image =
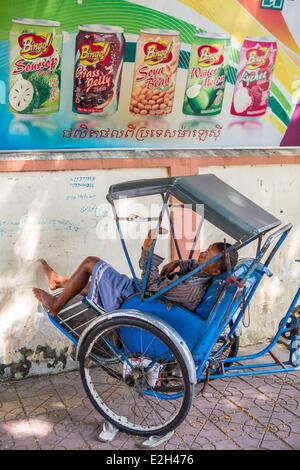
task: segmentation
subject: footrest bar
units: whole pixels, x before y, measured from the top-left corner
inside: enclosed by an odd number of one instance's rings
[[[58,313],[57,317],[62,321],[59,322],[60,324],[65,323],[70,320],[75,318],[76,317],[89,310],[89,308],[84,308],[84,309],[77,313],[66,318],[61,318]]]
[[[275,362],[279,365],[284,369],[286,369],[287,368],[272,351],[268,351],[269,354]]]

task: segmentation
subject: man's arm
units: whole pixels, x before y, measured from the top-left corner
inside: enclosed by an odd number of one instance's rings
[[[160,273],[161,277],[166,277],[170,274],[173,273],[175,269],[179,267],[179,271],[176,273],[182,275],[187,274],[191,270],[198,266],[197,260],[191,259],[193,260],[175,260],[170,262],[163,267]],[[147,238],[145,239],[143,247],[146,252],[149,252],[153,240],[157,237],[156,231],[155,229],[149,230]],[[167,233],[167,230],[163,228],[160,228],[160,234]],[[158,270],[157,273],[158,275]]]
[[[185,305],[192,310],[198,305],[205,292],[209,279],[208,275],[206,280],[198,278],[193,280],[189,279],[179,284],[168,291],[165,295],[168,300],[174,302]],[[174,279],[162,278],[159,273],[158,267],[164,259],[156,254],[153,254],[150,267],[149,276],[147,284],[147,290],[151,292],[155,293],[174,282]],[[142,278],[144,278],[148,255],[149,253],[142,247],[142,253],[139,264],[142,271]]]
[[[179,265],[180,261],[179,260],[175,260],[166,264],[162,269],[160,274],[162,277],[166,277],[175,271],[175,270]]]
[[[196,259],[192,259],[190,260],[179,260],[179,270],[178,274],[183,275],[187,274],[190,271],[194,269],[198,266],[198,263]]]
[[[147,237],[144,242],[143,247],[145,251],[149,252],[152,244],[153,240],[157,238],[158,233],[157,233],[156,229],[151,229],[153,230],[149,230],[148,233]],[[159,234],[165,234],[169,231],[164,228],[160,227],[159,230]]]
[[[188,300],[193,308],[197,306],[201,299],[205,291],[204,285],[208,282],[198,279],[193,281],[187,280],[173,288],[166,294],[169,300],[183,304]],[[167,278],[163,279],[159,272],[158,266],[163,262],[164,258],[163,258],[153,253],[150,266],[148,282],[147,283],[147,291],[156,292],[175,281]],[[149,252],[153,238],[156,238],[155,231],[149,231],[148,236],[144,243],[140,260],[139,265],[142,271],[142,278],[144,278],[147,262]],[[197,260],[190,260],[186,261],[179,261],[183,264],[183,268],[188,270],[188,268],[192,269],[196,267]]]
[[[196,268],[198,264],[197,260],[191,259],[193,260],[175,260],[170,262],[163,267],[160,273],[162,277],[167,277],[177,269],[175,268],[180,268],[175,273],[180,275],[184,275],[191,271],[191,270]]]
[[[139,262],[139,266],[142,272],[142,279],[143,281],[146,271],[147,262],[149,253],[153,240],[157,238],[157,234],[155,229],[151,229],[153,230],[149,230],[148,235],[144,242],[141,255]],[[150,285],[156,285],[160,278],[160,276],[158,267],[163,261],[165,259],[159,256],[154,253],[152,255],[151,262],[149,270],[149,275],[147,285],[148,289]],[[160,228],[159,233],[167,233],[167,230],[163,228]]]
[[[151,286],[155,286],[158,285],[161,278],[158,267],[163,261],[165,259],[154,253],[152,255],[149,271],[149,275],[147,285],[147,289],[150,289]],[[147,252],[143,246],[141,256],[139,262],[139,266],[141,270],[141,274],[142,280],[143,281],[146,273],[146,269],[149,252],[148,250]]]

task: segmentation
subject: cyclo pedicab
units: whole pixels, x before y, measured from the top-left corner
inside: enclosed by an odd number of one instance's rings
[[[85,391],[93,405],[104,418],[110,429],[152,438],[168,435],[186,418],[192,403],[195,385],[200,382],[232,377],[293,372],[300,369],[298,341],[300,332],[299,318],[300,306],[296,304],[300,296],[299,288],[282,320],[274,337],[260,352],[244,356],[238,356],[239,340],[239,327],[246,310],[263,277],[272,275],[269,269],[271,261],[292,228],[291,223],[279,228],[282,222],[212,174],[195,176],[162,178],[126,182],[110,186],[107,198],[112,207],[121,241],[136,287],[136,293],[126,299],[117,311],[107,312],[84,297],[78,296],[66,305],[56,317],[48,316],[52,323],[76,345],[76,358],[80,364],[80,372]],[[257,243],[255,257],[240,260],[235,268],[213,278],[200,304],[195,311],[190,311],[178,304],[173,304],[171,308],[164,300],[164,294],[221,256],[216,256],[154,294],[146,290],[150,264],[156,241],[152,241],[143,282],[139,282],[127,250],[115,204],[119,198],[133,198],[159,194],[163,200],[156,228],[158,234],[164,214],[169,216],[171,230],[179,258],[182,258],[174,230],[169,201],[171,196],[196,211],[200,204],[204,205],[204,218],[237,241],[228,250],[241,248],[253,242]],[[271,350],[283,335],[289,342],[289,353],[286,361],[280,361]],[[260,363],[249,362],[269,353],[273,362]],[[189,256],[191,260],[199,233],[198,229]],[[266,234],[275,229],[265,240]]]

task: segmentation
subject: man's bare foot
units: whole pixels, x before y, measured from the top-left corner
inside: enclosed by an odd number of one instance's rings
[[[52,316],[56,316],[58,312],[56,302],[57,302],[57,298],[46,292],[38,288],[33,288],[33,292],[35,296],[43,306],[47,308]]]
[[[48,278],[49,284],[49,288],[50,290],[54,290],[63,287],[65,282],[66,282],[67,278],[62,276],[53,270],[49,265],[45,259],[39,259],[39,261],[42,265],[44,271]]]

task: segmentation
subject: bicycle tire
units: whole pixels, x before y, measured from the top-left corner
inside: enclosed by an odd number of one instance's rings
[[[173,341],[162,331],[155,326],[141,319],[127,318],[123,313],[122,317],[113,318],[97,326],[89,333],[82,346],[79,354],[80,370],[81,379],[85,390],[90,401],[101,415],[108,421],[120,430],[126,433],[131,433],[142,436],[164,435],[178,427],[185,419],[191,407],[194,391],[194,384],[190,383],[188,369],[187,365],[179,349]],[[181,407],[175,417],[165,424],[153,429],[138,429],[135,427],[113,416],[115,412],[108,412],[108,406],[101,399],[97,391],[98,400],[89,383],[90,378],[86,368],[87,357],[92,344],[102,334],[110,328],[119,328],[123,326],[130,326],[144,329],[145,331],[154,335],[162,342],[168,346],[174,355],[180,367],[184,384],[184,394]]]

